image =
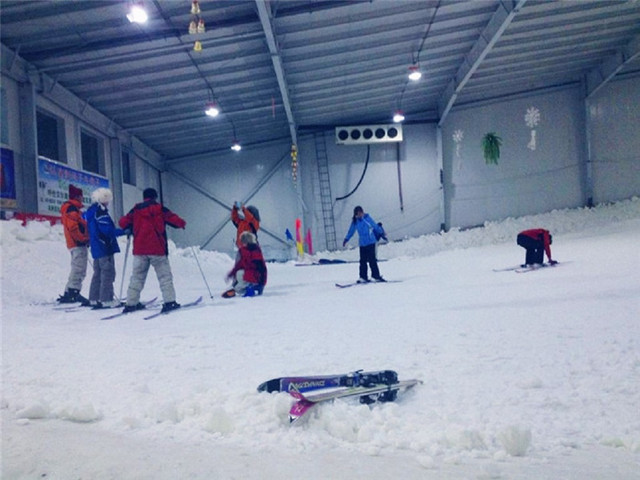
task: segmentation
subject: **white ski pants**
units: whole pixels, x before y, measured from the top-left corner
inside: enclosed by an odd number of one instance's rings
[[[127,293],[126,305],[131,306],[136,305],[140,300],[140,296],[141,292],[144,287],[149,268],[153,265],[162,294],[164,304],[177,300],[173,283],[173,278],[168,258],[167,256],[147,255],[134,255],[133,260],[133,269]]]
[[[69,249],[71,257],[71,267],[67,283],[65,289],[66,292],[70,289],[75,289],[79,291],[82,289],[82,284],[86,276],[88,257],[88,246],[80,246]]]

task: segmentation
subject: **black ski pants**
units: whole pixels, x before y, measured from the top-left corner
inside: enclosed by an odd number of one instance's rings
[[[517,237],[517,244],[522,247],[526,249],[526,253],[525,264],[529,265],[534,264],[542,264],[544,259],[544,244],[542,240],[537,240],[530,237],[526,235],[520,234]]]
[[[377,263],[376,254],[376,244],[375,243],[365,246],[361,246],[359,252],[360,252],[359,273],[360,278],[367,279],[368,267],[369,266],[371,270],[371,274],[372,278],[376,279],[380,278],[380,275]]]

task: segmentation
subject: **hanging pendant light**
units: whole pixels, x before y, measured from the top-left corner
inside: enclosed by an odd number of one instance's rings
[[[201,52],[202,50],[202,45],[200,41],[195,41],[193,49],[196,52]]]
[[[398,110],[399,111],[396,111],[393,117],[394,124],[395,123],[400,123],[404,121],[405,119],[405,117],[402,111]]]
[[[197,33],[205,33],[205,23],[203,19],[200,19],[197,25],[197,30],[196,28]]]
[[[197,25],[195,21],[193,19],[189,24],[188,32],[192,35],[197,33]]]
[[[216,103],[214,102],[207,102],[205,110],[206,115],[211,117],[215,117],[219,115],[220,111]]]
[[[416,64],[409,67],[409,69],[408,78],[412,81],[416,81],[420,80],[422,76],[422,72],[420,70],[419,66]]]
[[[201,12],[198,0],[194,0],[192,1],[191,10],[191,14],[195,15],[199,15]]]
[[[238,140],[234,140],[232,145],[231,148],[233,151],[237,152],[241,151],[242,148]]]
[[[129,12],[126,16],[128,20],[132,23],[143,24],[148,21],[148,15],[144,7],[144,3],[141,1],[135,2],[131,4]]]

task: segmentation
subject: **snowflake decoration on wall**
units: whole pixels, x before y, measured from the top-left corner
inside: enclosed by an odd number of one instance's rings
[[[463,139],[463,131],[459,129],[455,130],[453,136],[452,134],[452,138],[456,145],[456,150],[455,148],[457,158],[460,158],[460,155],[461,143]]]
[[[531,129],[531,137],[527,147],[528,148],[533,151],[536,150],[536,132],[535,128],[539,123],[541,118],[539,109],[535,107],[528,108],[524,118],[526,125]]]

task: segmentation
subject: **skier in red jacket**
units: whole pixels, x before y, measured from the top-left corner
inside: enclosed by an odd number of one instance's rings
[[[244,296],[250,296],[261,295],[266,284],[267,280],[267,270],[263,255],[254,234],[250,232],[243,232],[240,237],[241,247],[239,251],[237,259],[233,268],[227,275],[227,279],[233,280],[233,287],[222,294],[223,298],[230,298],[237,295]]]
[[[119,220],[120,228],[133,232],[133,269],[127,293],[126,304],[124,308],[125,313],[145,308],[139,301],[141,292],[144,286],[149,268],[153,265],[163,297],[163,313],[180,307],[176,300],[173,278],[168,258],[168,250],[167,237],[165,225],[177,228],[185,228],[186,222],[180,217],[156,201],[158,192],[152,188],[146,188],[143,193],[144,201],[135,205],[127,214]]]
[[[552,237],[549,231],[544,229],[531,229],[520,232],[517,237],[517,244],[526,249],[526,255],[524,267],[536,264],[544,264],[544,256],[545,252],[551,266],[558,262],[552,260],[550,246],[552,243]]]

